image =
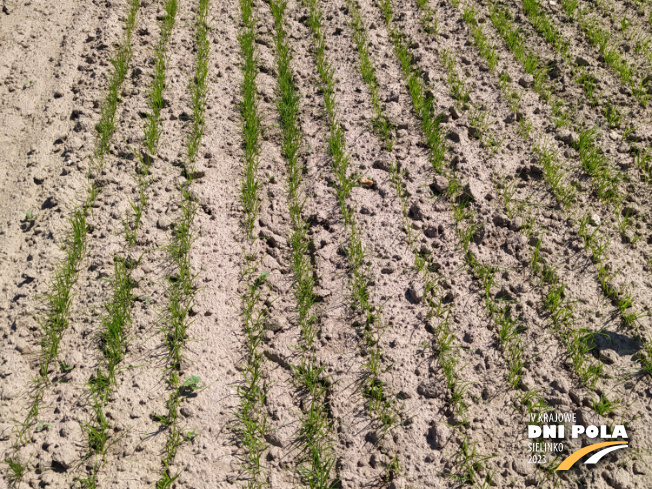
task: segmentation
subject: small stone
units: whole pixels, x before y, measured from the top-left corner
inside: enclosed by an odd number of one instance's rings
[[[523,228],[524,224],[524,218],[521,216],[516,216],[512,221],[510,228],[514,231],[519,231]]]
[[[452,430],[448,425],[441,423],[436,423],[429,429],[427,437],[429,443],[432,448],[437,449],[442,449],[447,443],[450,439],[452,435]]]
[[[282,237],[274,235],[271,235],[267,236],[267,241],[268,245],[272,248],[286,248],[287,246],[287,241]]]
[[[467,197],[475,201],[481,201],[484,196],[487,195],[487,190],[484,184],[480,180],[474,179],[470,179],[466,185],[463,190],[463,194]]]
[[[410,217],[415,220],[422,220],[424,216],[424,212],[420,203],[416,202],[414,202],[411,206],[409,212],[409,217]]]
[[[389,171],[390,166],[388,162],[384,160],[376,160],[371,166],[375,169],[380,169],[384,171]]]
[[[453,426],[460,426],[465,424],[465,421],[463,417],[459,413],[455,413],[448,418],[448,423]]]
[[[158,218],[157,223],[157,227],[162,230],[168,230],[171,226],[171,220],[167,217],[166,216],[162,216]]]
[[[633,465],[633,470],[634,474],[639,475],[645,475],[646,473],[645,465],[639,461],[635,461]]]
[[[451,141],[455,143],[459,143],[461,139],[459,133],[455,131],[449,131],[447,135],[447,138]]]
[[[58,464],[65,470],[70,469],[75,463],[77,459],[77,454],[72,444],[63,443],[53,451],[52,458],[52,462]]]
[[[496,389],[492,386],[486,386],[483,390],[481,395],[483,400],[488,400],[492,399],[496,392]]]
[[[616,363],[618,359],[618,355],[614,350],[608,349],[603,349],[605,350],[600,350],[599,355],[600,360],[607,364],[612,364]]]
[[[63,438],[70,438],[74,439],[76,435],[81,434],[81,430],[79,424],[73,421],[68,421],[60,425],[59,432],[59,436]]]
[[[15,348],[19,353],[24,354],[29,352],[29,348],[25,340],[21,338],[17,338],[15,342]]]
[[[521,87],[526,88],[526,89],[531,87],[533,83],[533,76],[528,74],[524,76],[519,79],[518,83]]]
[[[505,215],[500,213],[493,216],[493,222],[496,226],[508,228],[511,224],[511,220]]]
[[[432,186],[437,192],[442,193],[446,192],[448,188],[449,184],[449,180],[445,177],[440,175],[436,175],[434,179]]]
[[[419,281],[414,281],[410,283],[408,290],[408,296],[410,300],[416,303],[420,303],[423,299],[424,295],[424,287]]]
[[[625,142],[623,142],[618,146],[617,151],[622,154],[626,154],[629,152],[630,148]]]
[[[373,468],[377,468],[380,464],[380,462],[376,454],[374,454],[376,453],[372,454],[369,461],[369,465]]]
[[[574,139],[575,139],[574,134],[570,131],[562,131],[559,137],[559,140],[570,146],[571,146]]]
[[[589,64],[589,62],[584,58],[580,56],[577,56],[575,61],[578,66],[588,66]]]
[[[370,431],[365,435],[365,439],[366,441],[375,445],[380,441],[381,437],[377,431],[373,430],[371,431]]]
[[[278,432],[272,432],[264,435],[266,441],[270,444],[277,447],[283,448],[284,444],[284,443]]]
[[[268,348],[264,350],[265,356],[271,361],[278,364],[283,368],[289,370],[291,369],[290,365],[282,353],[272,348]]]
[[[395,479],[389,484],[388,489],[405,489],[406,485],[404,480],[399,478],[400,479]]]
[[[601,224],[601,220],[600,216],[596,213],[594,213],[590,215],[590,224],[594,225],[595,226],[600,226]]]
[[[518,457],[513,460],[512,465],[512,469],[520,475],[524,476],[529,474],[535,470],[535,465],[527,463],[527,457]]]
[[[417,393],[426,398],[431,399],[439,397],[440,392],[437,386],[434,382],[423,382],[418,385],[417,389]]]
[[[277,447],[271,447],[266,457],[267,461],[272,461],[281,459],[282,455],[282,454],[281,450]]]
[[[189,418],[193,417],[195,413],[194,414],[194,410],[189,406],[187,405],[180,408],[180,412],[184,417]]]
[[[438,231],[437,227],[433,226],[427,226],[424,230],[424,235],[428,237],[429,238],[433,238],[437,236],[438,235]]]
[[[479,139],[479,133],[478,129],[472,126],[469,126],[467,131],[470,138]]]
[[[269,319],[265,326],[268,331],[277,332],[283,330],[283,329],[285,325],[283,319],[282,321],[279,317],[275,317]]]

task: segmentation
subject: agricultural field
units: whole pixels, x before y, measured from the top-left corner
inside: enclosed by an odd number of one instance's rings
[[[652,488],[652,4],[647,0],[116,0],[3,0],[0,26],[0,489],[11,488],[367,488]],[[564,471],[562,463],[584,446],[615,441],[596,464],[586,455]],[[565,434],[551,437],[550,425],[565,425]]]

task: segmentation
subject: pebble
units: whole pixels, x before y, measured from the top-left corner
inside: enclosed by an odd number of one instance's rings
[[[370,431],[365,435],[365,439],[366,441],[375,445],[380,441],[381,437],[377,431],[373,430],[371,431]]]
[[[450,439],[452,435],[452,431],[450,427],[445,424],[441,423],[436,423],[428,430],[428,440],[431,445],[434,449],[442,449]]]
[[[511,225],[511,229],[514,231],[519,231],[523,228],[524,224],[524,218],[520,216],[516,216],[512,222]]]
[[[578,66],[588,66],[589,64],[589,62],[584,58],[580,56],[577,56],[575,61]]]
[[[600,360],[607,364],[613,364],[617,362],[618,358],[618,354],[613,350],[609,349],[604,349],[606,350],[600,350],[599,355]]]
[[[496,226],[503,227],[510,227],[511,225],[511,221],[506,215],[499,213],[493,216],[493,222]]]
[[[532,86],[533,82],[533,76],[531,75],[524,75],[526,76],[520,78],[518,82],[521,87],[525,88],[529,88]]]
[[[411,300],[416,303],[420,303],[424,297],[424,287],[420,282],[414,281],[410,283],[408,290],[408,295]]]
[[[449,184],[449,180],[447,178],[443,176],[437,175],[434,179],[432,186],[436,191],[440,193],[444,193],[448,188]]]
[[[426,398],[431,399],[439,397],[439,391],[435,382],[423,382],[418,385],[417,389],[417,393],[421,395]]]
[[[404,480],[399,478],[400,479],[395,479],[389,484],[388,489],[405,489],[406,485]]]
[[[54,449],[52,456],[52,462],[58,464],[66,470],[70,469],[74,465],[78,458],[77,453],[73,445],[68,443],[63,443],[58,447]]]
[[[162,216],[158,218],[157,223],[157,227],[162,230],[168,230],[172,224],[170,219],[164,216]]]
[[[266,329],[270,331],[277,332],[283,330],[285,325],[284,321],[278,317],[274,317],[276,318],[271,318],[266,324]]]

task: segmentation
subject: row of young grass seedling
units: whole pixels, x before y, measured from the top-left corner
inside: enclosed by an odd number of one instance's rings
[[[573,314],[572,305],[564,293],[566,286],[560,279],[556,271],[541,258],[541,238],[533,227],[534,219],[529,215],[524,214],[524,205],[514,206],[512,200],[514,185],[501,182],[498,186],[504,199],[505,208],[510,217],[522,216],[528,225],[521,228],[530,242],[534,242],[531,263],[534,275],[539,277],[546,290],[544,294],[544,304],[551,315],[552,319],[569,351],[573,363],[582,381],[592,389],[602,370],[601,364],[586,358],[591,348],[593,333],[589,331],[574,329],[572,321]],[[472,258],[471,266],[477,276],[481,281],[489,298],[495,271],[493,267],[481,264]],[[500,308],[496,309],[496,301],[486,301],[487,308],[495,318],[496,312],[500,315],[496,323],[502,324],[500,331],[501,342],[504,342],[504,334],[510,331],[510,321],[505,321],[500,316],[504,315],[505,310]],[[549,409],[537,391],[530,391],[521,399],[528,409],[534,406],[545,409]],[[601,395],[598,401],[593,402],[594,407],[599,414],[604,414],[606,405],[613,407],[618,405],[618,401],[610,401],[605,395]],[[519,366],[520,360],[507,357],[511,368]],[[443,64],[450,70],[452,63],[448,58]],[[510,375],[510,382],[517,378]],[[516,351],[521,350],[516,346]],[[451,89],[453,96],[455,91]]]
[[[167,87],[166,74],[169,57],[167,53],[167,48],[172,32],[175,23],[176,15],[178,9],[177,0],[165,0],[164,7],[165,15],[159,20],[160,30],[160,38],[158,43],[155,48],[154,57],[154,74],[152,83],[150,89],[149,101],[150,111],[146,118],[145,139],[145,147],[151,156],[156,153],[161,131],[161,111],[165,106],[166,102],[163,93]]]
[[[281,153],[286,164],[288,193],[287,198],[291,227],[288,242],[290,246],[290,265],[294,278],[294,296],[296,301],[301,339],[298,349],[301,353],[299,365],[293,366],[294,379],[303,397],[301,426],[299,431],[303,449],[299,471],[306,485],[312,488],[329,488],[334,484],[332,472],[336,461],[333,443],[333,427],[329,405],[328,394],[332,383],[317,357],[317,336],[320,330],[320,321],[315,309],[316,296],[314,290],[316,273],[309,253],[310,241],[308,234],[309,226],[302,214],[305,197],[302,190],[302,179],[304,171],[302,166],[303,136],[300,124],[300,96],[291,66],[292,52],[287,41],[285,0],[271,0],[270,6],[274,21],[274,41],[278,79],[278,93],[276,104],[281,130]]]
[[[454,218],[458,226],[458,233],[469,269],[478,282],[488,314],[497,327],[498,339],[503,348],[507,364],[509,369],[507,379],[512,388],[517,388],[520,384],[522,369],[526,361],[523,351],[524,347],[523,342],[519,335],[524,327],[518,325],[518,319],[513,317],[511,304],[497,297],[495,291],[498,287],[497,279],[499,267],[483,263],[470,251],[470,245],[481,225],[476,219],[471,197],[463,191],[463,186],[452,171],[445,194],[453,203],[452,209]],[[440,55],[440,62],[447,72],[447,79],[452,96],[463,110],[468,110],[469,121],[476,130],[475,137],[486,143],[484,147],[491,158],[495,153],[496,134],[489,131],[486,109],[472,106],[470,99],[471,90],[460,77],[456,65],[456,57],[446,50],[441,50]],[[480,47],[488,57],[487,61],[493,69],[497,60],[494,46],[487,42],[481,42]],[[537,398],[537,408],[547,408],[540,398],[531,394],[526,399],[523,405],[527,407],[533,407],[532,399]],[[472,31],[474,38],[478,38],[478,31]],[[404,58],[409,60],[409,53],[405,52]],[[460,89],[458,85],[463,85],[465,89]]]
[[[603,16],[611,21],[612,27],[611,31],[614,38],[614,42],[626,42],[630,43],[629,49],[636,55],[645,57],[648,67],[652,62],[652,35],[649,31],[649,27],[646,23],[652,25],[652,9],[646,13],[644,6],[645,3],[650,3],[642,0],[635,0],[631,5],[623,5],[625,13],[618,11],[618,5],[611,2],[607,2],[599,0],[595,2]],[[591,9],[592,5],[585,5],[584,9]],[[634,13],[628,9],[633,6]],[[616,34],[614,30],[620,32],[620,35]],[[637,18],[642,19],[637,22]]]
[[[401,72],[409,93],[430,153],[430,162],[434,173],[446,177],[448,184],[443,196],[450,204],[458,239],[471,274],[485,287],[486,294],[485,301],[490,316],[498,326],[510,368],[509,381],[514,385],[518,384],[523,363],[521,342],[518,338],[514,320],[508,307],[501,306],[490,291],[494,272],[479,262],[470,250],[470,245],[481,226],[470,204],[472,200],[455,174],[448,166],[446,159],[447,148],[443,129],[433,93],[425,87],[419,66],[414,64],[407,37],[395,23],[391,0],[379,0],[378,5],[385,20],[389,35],[401,68]],[[438,294],[438,278],[430,256],[415,249],[415,267],[422,275],[425,285],[424,297],[429,310],[429,317],[437,321],[433,328],[436,338],[434,347],[456,410],[463,415],[467,407],[464,398],[468,382],[462,380],[459,347],[450,325],[452,304]],[[489,487],[492,476],[485,464],[489,457],[479,453],[474,443],[470,443],[466,436],[460,432],[459,471],[451,475],[462,482],[479,487]],[[468,90],[463,80],[452,69],[452,58],[442,52],[442,64],[448,68],[448,83],[455,97],[464,108],[470,102]],[[405,201],[398,175],[391,175],[399,196]],[[545,405],[529,402],[530,409],[545,409]],[[533,394],[530,398],[541,399]]]
[[[243,250],[245,264],[242,274],[244,283],[242,315],[245,340],[245,364],[241,371],[243,375],[243,382],[238,388],[239,405],[235,415],[236,420],[234,429],[244,448],[242,466],[247,474],[247,487],[251,489],[265,487],[267,479],[263,465],[263,455],[268,446],[265,436],[268,432],[266,410],[267,386],[263,379],[265,359],[260,346],[263,340],[268,311],[263,302],[267,274],[258,272],[258,257],[254,251],[255,239],[253,235],[253,227],[259,215],[261,183],[258,179],[258,171],[262,122],[259,106],[256,80],[259,70],[256,48],[256,18],[254,14],[253,0],[240,0],[240,7],[242,28],[238,37],[242,59],[241,69],[243,78],[240,103],[243,137],[243,174],[240,189],[240,198],[243,211],[242,225],[246,244]]]
[[[430,256],[421,252],[415,245],[416,237],[409,219],[409,198],[405,188],[404,175],[396,161],[392,161],[389,167],[390,180],[401,205],[404,230],[407,236],[407,242],[415,257],[415,268],[422,276],[424,283],[424,296],[431,318],[437,320],[436,335],[440,362],[451,394],[451,399],[456,411],[461,414],[465,412],[464,393],[467,384],[460,380],[458,374],[460,360],[455,342],[456,340],[450,326],[452,305],[445,302],[442,296],[438,293],[440,280]],[[350,12],[353,37],[358,52],[360,71],[371,96],[371,102],[375,115],[375,119],[384,121],[383,127],[393,127],[379,101],[379,84],[375,71],[375,67],[369,56],[367,32],[358,8],[354,0],[350,0],[348,4]],[[385,132],[377,129],[377,124],[374,124],[377,136],[384,142],[384,146],[390,157],[393,145],[393,132]],[[422,18],[428,20],[423,28],[432,31],[430,27],[435,20],[426,13]],[[408,66],[401,66],[406,71]]]
[[[564,163],[560,161],[557,153],[545,140],[533,141],[533,152],[537,155],[543,170],[544,178],[551,192],[565,213],[578,227],[577,232],[597,269],[597,276],[604,295],[616,305],[626,326],[633,329],[644,341],[647,355],[641,359],[643,371],[649,372],[651,359],[649,355],[650,349],[649,343],[645,338],[645,333],[640,330],[639,320],[647,314],[635,310],[631,291],[624,287],[618,288],[613,286],[614,275],[608,268],[605,259],[609,243],[608,239],[601,230],[599,221],[594,223],[595,227],[588,225],[592,218],[588,213],[577,219],[573,217],[580,211],[575,208],[575,187],[569,183]],[[512,200],[515,189],[513,185],[505,184],[502,192],[509,214],[511,209],[518,209],[522,210],[522,206],[515,206]],[[570,344],[577,353],[573,363],[584,368],[579,352],[588,348],[590,336],[579,342],[573,340]],[[465,7],[463,17],[471,30],[483,30],[475,18],[475,14],[469,9]],[[512,99],[508,82],[501,76],[499,86],[508,100]],[[554,291],[549,301],[545,302],[556,310],[552,317],[564,309],[557,306],[558,301],[553,299],[555,295],[565,295]],[[515,114],[522,113],[518,102],[510,105],[510,110]],[[546,271],[545,276],[550,285],[558,280]],[[593,369],[589,368],[580,375],[588,380]],[[529,130],[527,136],[520,131],[526,141],[529,137]],[[526,116],[522,116],[521,121],[527,121]],[[564,287],[563,283],[556,288]],[[625,231],[620,227],[621,234]],[[537,249],[534,254],[538,255]]]
[[[625,121],[623,111],[610,101],[606,104],[602,103],[603,98],[596,92],[597,78],[586,68],[575,68],[574,59],[570,51],[570,41],[566,39],[548,17],[544,8],[537,0],[523,0],[523,6],[524,12],[539,35],[552,45],[570,67],[574,75],[573,80],[582,87],[584,95],[592,106],[602,106],[602,112],[610,129],[620,128]],[[638,83],[634,82],[632,69],[627,62],[612,45],[610,34],[599,28],[594,22],[580,20],[591,43],[598,46],[604,61],[619,73],[622,83],[631,88],[633,94],[642,105],[646,106],[649,97],[646,79],[642,79]],[[562,2],[565,9],[572,17],[576,7],[572,1],[567,3]],[[648,181],[650,169],[639,163],[642,179]],[[576,12],[578,16],[583,18],[582,10]],[[626,128],[623,138],[625,139],[628,133]]]
[[[123,220],[123,233],[126,243],[126,253],[113,255],[114,275],[111,283],[113,292],[110,300],[104,304],[105,313],[102,319],[102,327],[99,337],[99,345],[104,357],[104,365],[99,365],[97,371],[87,384],[88,393],[93,413],[93,420],[82,424],[88,441],[88,451],[85,458],[92,460],[90,473],[77,479],[81,486],[91,489],[96,487],[99,471],[104,462],[105,453],[110,443],[110,432],[109,425],[104,409],[116,380],[115,373],[126,352],[132,319],[131,314],[135,297],[132,292],[139,285],[132,277],[133,270],[138,267],[143,255],[135,257],[133,248],[137,243],[143,213],[148,203],[147,193],[151,180],[150,163],[157,151],[160,118],[166,74],[167,46],[174,25],[177,8],[176,0],[168,0],[165,5],[166,15],[160,20],[161,38],[156,48],[156,60],[154,77],[149,94],[150,111],[144,131],[144,141],[148,153],[137,153],[135,175],[137,200],[129,203],[129,207]],[[152,138],[152,131],[156,132],[156,137]]]
[[[501,181],[503,192],[505,209],[511,218],[522,216],[528,224],[520,228],[530,242],[536,241],[532,254],[531,265],[533,275],[541,281],[544,305],[549,312],[554,324],[570,355],[574,366],[581,379],[589,388],[593,388],[602,370],[601,364],[588,359],[587,354],[591,348],[592,332],[574,328],[572,303],[565,295],[565,285],[560,279],[555,269],[540,256],[541,238],[533,227],[534,218],[523,213],[525,206],[513,207],[511,197],[514,187]],[[511,315],[511,307],[495,297],[492,292],[495,286],[497,268],[480,262],[468,249],[469,240],[464,238],[463,245],[469,266],[484,292],[486,309],[498,327],[498,337],[503,347],[509,369],[508,380],[513,389],[519,388],[521,370],[525,363],[523,343],[518,335],[522,328]],[[528,413],[551,410],[537,390],[531,389],[519,398],[521,405]],[[619,401],[610,401],[605,395],[601,395],[599,400],[594,402],[594,409],[600,414],[604,414],[604,405],[615,407]],[[444,65],[448,70],[452,69],[454,63],[445,55]],[[547,467],[542,467],[546,476],[551,477],[551,464]],[[456,221],[460,218],[460,211],[456,211]],[[485,145],[485,151],[489,152],[490,147]],[[472,32],[473,37],[477,36],[477,32]],[[451,88],[452,96],[456,93]],[[489,159],[494,154],[487,154]],[[487,62],[494,61],[491,57]]]
[[[490,18],[498,33],[514,56],[517,62],[524,68],[525,72],[533,76],[533,88],[541,97],[550,104],[554,118],[555,125],[561,127],[570,124],[571,113],[562,100],[553,95],[553,89],[548,80],[548,68],[538,56],[525,46],[525,38],[518,27],[514,24],[508,11],[494,4],[490,8]],[[611,167],[597,146],[595,139],[595,128],[583,129],[577,126],[579,136],[576,148],[580,154],[583,169],[593,180],[598,197],[606,203],[617,205],[621,197],[618,184],[621,179],[617,171]],[[467,11],[472,13],[466,15],[476,17],[472,7],[465,7]],[[470,24],[476,22],[469,20]]]
[[[634,68],[624,54],[620,52],[617,41],[609,30],[603,28],[595,17],[590,15],[591,10],[588,6],[580,7],[578,0],[561,0],[561,5],[563,10],[585,36],[590,44],[598,49],[605,63],[616,73],[623,84],[630,88],[635,98],[643,107],[647,107],[650,96],[647,89],[645,77],[637,77]],[[545,11],[537,5],[535,0],[527,0],[532,4],[536,5],[540,15],[545,16]]]
[[[613,130],[628,124],[622,131],[623,141],[629,141],[629,134],[636,129],[633,121],[628,119],[619,107],[610,101],[604,103],[602,98],[597,91],[597,78],[591,73],[587,67],[576,67],[574,59],[569,49],[570,43],[560,32],[547,16],[545,10],[537,0],[524,0],[523,5],[525,13],[537,33],[546,39],[562,57],[571,69],[573,81],[581,87],[586,98],[592,107],[601,107],[600,112],[604,117],[609,128]],[[624,74],[631,71],[617,52],[608,45],[608,35],[593,25],[589,30],[595,43],[599,43],[602,54],[606,62],[619,67]],[[630,151],[636,164],[640,180],[648,183],[652,177],[652,169],[650,152],[630,142]],[[630,73],[627,77],[626,85],[630,86],[632,92],[642,104],[646,104],[649,96],[646,78],[635,84]],[[595,145],[595,140],[598,134],[595,128],[588,127],[581,130],[576,146],[583,142],[586,150]],[[562,109],[561,100],[553,98],[551,102],[554,111],[563,113],[555,119],[560,123],[569,123],[569,109]],[[589,174],[600,166],[600,156],[588,152],[585,165]],[[545,78],[543,69],[541,80]],[[541,64],[536,60],[537,65],[541,68]],[[585,141],[579,141],[583,137]],[[503,19],[498,22],[503,23]]]
[[[569,142],[578,153],[582,170],[591,178],[593,191],[603,203],[609,206],[618,223],[619,232],[627,242],[634,243],[642,236],[636,233],[633,216],[628,214],[625,202],[627,197],[624,191],[623,182],[629,178],[608,160],[600,144],[601,134],[596,127],[590,126],[583,122],[572,122],[575,118],[571,110],[562,99],[553,94],[553,89],[547,79],[549,67],[532,51],[526,47],[524,35],[511,19],[510,14],[495,3],[490,8],[489,16],[497,32],[523,69],[534,77],[533,89],[548,103],[552,111],[551,119],[557,128],[569,125],[578,135]],[[528,120],[519,123],[522,129],[522,135],[527,138],[532,127]],[[637,159],[641,168],[649,166],[649,158],[642,151]],[[465,5],[464,9],[473,18],[476,14],[475,7]],[[501,83],[508,86],[510,80],[506,73],[501,73]],[[519,96],[509,94],[516,99],[514,105],[518,105]],[[614,114],[615,108],[605,110],[609,114]],[[517,118],[521,119],[521,115],[517,113]],[[477,23],[475,19],[470,23]]]
[[[76,205],[68,219],[69,228],[61,246],[66,256],[55,267],[53,280],[49,287],[49,292],[45,294],[46,310],[44,317],[40,318],[41,334],[38,373],[34,380],[34,385],[27,414],[17,431],[17,436],[12,452],[7,459],[7,480],[14,484],[19,484],[28,470],[26,463],[20,459],[19,450],[30,438],[29,430],[38,422],[42,402],[45,391],[50,382],[50,370],[57,361],[61,339],[69,324],[74,295],[73,288],[78,278],[80,264],[86,252],[88,227],[87,220],[101,190],[94,180],[94,175],[100,172],[104,164],[104,158],[109,151],[112,137],[115,132],[117,106],[120,100],[119,95],[125,81],[132,55],[131,40],[139,5],[139,0],[131,0],[124,27],[123,38],[111,60],[111,70],[108,77],[107,94],[101,106],[100,120],[96,126],[96,144],[87,178],[86,195],[82,203]],[[71,369],[62,362],[58,362],[63,375]]]
[[[585,10],[577,8],[578,2],[574,0],[562,0],[562,7],[571,18],[578,21],[579,27],[586,35],[591,45],[597,46],[606,64],[618,75],[621,82],[631,89],[634,96],[643,107],[647,106],[649,96],[643,80],[635,81],[634,69],[623,55],[616,49],[610,33],[601,28],[594,19],[587,19]],[[569,65],[573,67],[573,57],[570,48],[571,43],[560,31],[549,17],[545,8],[536,0],[523,0],[523,6],[524,12],[537,32],[546,39],[564,59]],[[599,98],[596,92],[596,78],[586,69],[579,69],[574,81],[582,86],[585,94],[591,105],[597,106]]]
[[[536,243],[531,250],[531,267],[534,276],[538,277],[543,287],[543,305],[549,313],[553,323],[568,351],[574,368],[580,379],[588,388],[593,389],[598,379],[602,374],[602,364],[593,360],[587,355],[593,347],[592,343],[595,332],[574,327],[574,318],[573,303],[566,294],[566,286],[560,278],[555,268],[548,264],[541,256],[541,237],[533,227],[533,217],[524,213],[525,205],[514,205],[513,197],[516,182],[508,183],[501,181],[497,186],[501,189],[506,209],[511,219],[519,214],[530,224],[522,228],[530,243]],[[600,415],[612,413],[621,402],[608,399],[606,394],[600,394],[599,398],[592,401],[593,409]],[[532,390],[524,395],[521,401],[530,411],[534,408],[549,409],[539,392]],[[535,147],[534,152],[539,151],[547,181],[551,175],[549,171],[551,167],[556,167],[558,163],[549,152],[545,155],[541,155],[540,148]],[[544,469],[546,477],[550,477],[552,464]],[[646,372],[649,368],[647,359],[642,359],[643,368]],[[649,343],[645,342],[645,348],[649,353]]]
[[[169,488],[179,478],[180,472],[173,473],[172,468],[177,451],[184,441],[192,440],[197,434],[193,431],[185,432],[178,418],[180,405],[184,396],[200,388],[198,377],[192,376],[182,380],[180,376],[188,335],[197,288],[196,281],[197,271],[193,270],[190,254],[195,237],[194,221],[198,208],[198,204],[192,192],[192,185],[196,174],[195,169],[205,126],[209,53],[209,0],[199,0],[196,8],[194,37],[195,49],[194,71],[189,82],[189,87],[192,111],[189,123],[185,157],[182,166],[183,180],[178,184],[180,211],[172,226],[172,236],[165,248],[173,271],[168,277],[167,304],[164,312],[163,331],[168,358],[166,381],[170,390],[165,414],[152,414],[153,419],[164,426],[168,433],[162,457],[162,469],[156,485],[157,489]]]
[[[308,9],[308,24],[312,32],[313,52],[320,79],[329,131],[327,138],[331,159],[331,166],[335,177],[334,184],[336,196],[347,235],[346,254],[349,271],[349,284],[351,295],[351,306],[356,318],[354,326],[361,329],[367,360],[362,366],[365,371],[364,384],[362,388],[368,411],[381,432],[379,449],[383,452],[384,481],[388,483],[400,474],[400,462],[397,454],[383,447],[382,442],[386,436],[391,436],[391,431],[400,419],[396,399],[380,375],[388,369],[383,359],[381,338],[388,325],[383,321],[381,307],[371,301],[371,278],[367,263],[368,257],[361,239],[362,231],[356,220],[355,210],[347,201],[352,189],[359,184],[359,176],[349,169],[350,160],[346,148],[344,130],[339,121],[336,100],[334,70],[328,58],[322,21],[323,14],[319,5],[319,0],[303,0]],[[392,148],[392,126],[380,110],[380,100],[377,92],[372,97],[375,116],[372,122],[373,127],[382,136],[386,149]],[[373,68],[364,47],[361,62],[364,66],[363,75],[369,83],[374,84]],[[365,39],[357,37],[356,42],[359,46],[365,46]]]

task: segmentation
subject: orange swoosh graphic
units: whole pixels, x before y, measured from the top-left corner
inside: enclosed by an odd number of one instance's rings
[[[576,462],[585,455],[598,449],[610,446],[627,444],[629,442],[622,441],[617,442],[604,442],[590,445],[579,450],[570,455],[560,464],[556,470],[567,470],[571,468],[575,462]]]

